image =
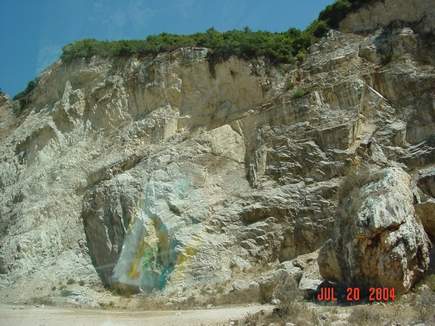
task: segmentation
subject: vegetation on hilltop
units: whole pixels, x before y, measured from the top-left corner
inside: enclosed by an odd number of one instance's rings
[[[96,55],[106,58],[154,55],[184,47],[205,47],[210,49],[209,60],[212,65],[218,62],[226,60],[231,56],[235,56],[245,59],[249,59],[257,57],[264,57],[272,63],[292,63],[298,60],[303,60],[308,47],[325,34],[331,28],[337,28],[340,22],[348,13],[358,9],[364,5],[378,0],[338,0],[333,4],[328,6],[320,13],[319,18],[303,31],[293,28],[285,32],[252,31],[247,27],[242,30],[233,30],[225,32],[220,32],[212,28],[203,33],[197,33],[190,35],[181,35],[164,33],[150,36],[143,40],[100,41],[93,39],[80,40],[65,46],[60,57],[65,62],[70,62],[78,58],[90,58]],[[15,96],[13,100],[19,100],[22,105],[27,103],[28,96],[35,87],[38,80],[29,82],[25,90]]]
[[[157,35],[149,36],[144,40],[114,41],[99,41],[92,39],[80,40],[64,47],[61,59],[65,62],[69,62],[77,58],[89,58],[95,55],[102,57],[128,57],[134,55],[142,56],[147,55],[157,55],[158,53],[171,51],[183,47],[205,47],[211,49],[210,58],[215,61],[224,60],[233,55],[247,59],[260,56],[264,56],[274,63],[290,63],[299,52],[311,44],[311,34],[297,29],[291,29],[286,32],[276,33],[261,31],[254,32],[248,28],[223,32],[211,28],[204,33],[198,33],[190,35],[180,35],[164,33]]]
[[[36,79],[29,81],[25,89],[14,96],[13,100],[18,100],[20,104],[20,107],[22,107],[26,105],[27,104],[29,100],[28,96],[37,85],[38,81],[38,78],[34,78]]]
[[[305,52],[312,43],[322,36],[331,28],[337,28],[341,20],[345,18],[347,14],[358,9],[367,4],[378,0],[338,0],[333,4],[328,6],[320,13],[319,17],[304,31],[292,28],[285,32],[276,33],[261,31],[252,31],[247,27],[243,30],[233,30],[225,32],[219,32],[212,27],[204,33],[197,33],[190,35],[182,35],[163,33],[157,35],[149,36],[144,40],[100,41],[93,39],[80,40],[64,47],[61,58],[64,62],[69,62],[77,58],[89,58],[95,55],[103,57],[119,57],[137,55],[155,55],[162,52],[167,52],[183,47],[205,47],[211,49],[210,57],[214,62],[224,60],[233,55],[245,59],[263,56],[273,63],[291,63],[297,58],[303,58]]]

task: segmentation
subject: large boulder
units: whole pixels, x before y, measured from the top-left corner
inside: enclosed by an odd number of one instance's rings
[[[341,283],[348,286],[369,287],[394,287],[397,291],[407,292],[429,267],[429,255],[430,243],[421,223],[415,217],[415,212],[413,204],[413,195],[410,176],[400,168],[393,167],[380,170],[370,169],[348,178],[342,186],[341,195],[333,238],[326,242],[320,252],[318,262],[321,274],[325,279]]]
[[[261,275],[256,281],[260,285],[261,299],[265,302],[290,302],[305,297],[309,297],[316,292],[318,288],[322,283],[323,279],[320,275],[317,262],[318,256],[318,251],[298,256],[292,260],[288,260],[283,262],[273,270]]]

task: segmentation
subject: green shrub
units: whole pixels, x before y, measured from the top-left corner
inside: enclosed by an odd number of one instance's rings
[[[29,82],[24,90],[20,92],[13,97],[13,100],[19,101],[19,105],[15,108],[17,114],[18,113],[22,112],[23,108],[30,102],[29,98],[32,91],[34,90],[38,83],[38,78],[35,78],[35,79]]]
[[[286,89],[288,90],[292,90],[294,88],[294,84],[292,80],[288,80],[286,83]]]
[[[326,22],[322,20],[317,20],[313,22],[308,28],[310,34],[317,38],[320,38],[324,36],[328,32],[329,28]]]
[[[348,14],[357,10],[368,4],[380,0],[338,0],[333,4],[327,6],[319,15],[319,20],[324,22],[331,28],[338,28],[339,24]]]
[[[300,98],[308,94],[308,91],[300,88],[296,88],[292,94],[292,98],[295,99]]]
[[[38,79],[36,78],[28,83],[24,91],[21,92],[15,95],[13,99],[16,100],[22,100],[26,98],[32,91],[37,85],[38,81]]]
[[[307,53],[304,51],[299,51],[300,52],[296,55],[296,59],[299,61],[297,62],[303,62],[305,60]]]

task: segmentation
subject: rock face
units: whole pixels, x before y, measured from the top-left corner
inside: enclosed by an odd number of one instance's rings
[[[344,31],[349,32],[365,32],[372,31],[381,27],[388,25],[393,22],[398,22],[415,25],[423,32],[430,32],[435,30],[435,10],[433,0],[385,0],[383,1],[374,1],[356,12],[347,16],[340,24],[340,28]]]
[[[428,241],[422,226],[433,236],[433,187],[426,177],[435,160],[434,70],[434,38],[411,24],[385,27],[365,35],[332,31],[314,46],[302,64],[272,65],[260,58],[247,61],[233,57],[216,65],[212,75],[205,48],[183,48],[154,57],[76,60],[68,64],[58,61],[41,75],[24,108],[4,96],[0,98],[0,301],[27,302],[33,297],[62,295],[51,290],[72,281],[81,285],[82,296],[92,301],[94,290],[102,285],[123,292],[142,292],[148,296],[163,296],[169,302],[184,302],[194,298],[199,302],[270,301],[296,285],[296,291],[311,291],[322,281],[312,258],[310,263],[295,265],[299,256],[309,254],[323,247],[319,260],[323,277],[350,282],[396,286],[405,291],[423,274],[428,262]],[[349,176],[367,167],[374,176],[348,193],[341,191]],[[360,257],[366,264],[351,260]]]
[[[211,132],[214,137],[212,141],[208,134],[184,143],[150,156],[130,170],[100,184],[86,193],[84,209],[82,215],[91,255],[94,259],[94,264],[106,285],[120,288],[139,289],[146,291],[164,288],[168,278],[176,266],[179,270],[186,268],[201,247],[217,245],[226,237],[207,234],[207,225],[213,218],[209,208],[226,196],[224,192],[238,191],[248,187],[248,183],[234,184],[233,178],[237,180],[242,178],[241,159],[243,159],[244,147],[239,135],[227,124]],[[214,258],[208,250],[209,257],[203,257],[211,262]],[[219,154],[219,161],[215,162],[214,156]],[[223,143],[218,143],[222,137]],[[217,166],[210,166],[211,162]]]
[[[416,220],[413,202],[413,193],[411,189],[411,177],[400,168],[387,168],[379,171],[368,170],[367,175],[358,175],[350,179],[345,183],[338,213],[334,240],[326,242],[319,255],[319,265],[322,276],[329,280],[333,280],[351,286],[357,286],[365,288],[382,286],[393,288],[400,291],[408,291],[429,266],[429,252],[430,244],[422,225]]]

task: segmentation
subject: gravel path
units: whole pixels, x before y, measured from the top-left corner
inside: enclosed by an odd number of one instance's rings
[[[143,312],[91,310],[81,309],[73,309],[50,307],[23,307],[0,305],[0,326],[56,326],[60,325],[67,326],[129,326],[137,325],[164,326],[174,326],[217,325],[229,325],[231,320],[241,319],[248,314],[252,314],[261,310],[271,311],[274,307],[257,305],[246,306],[224,307],[200,310],[160,311],[147,311]]]

